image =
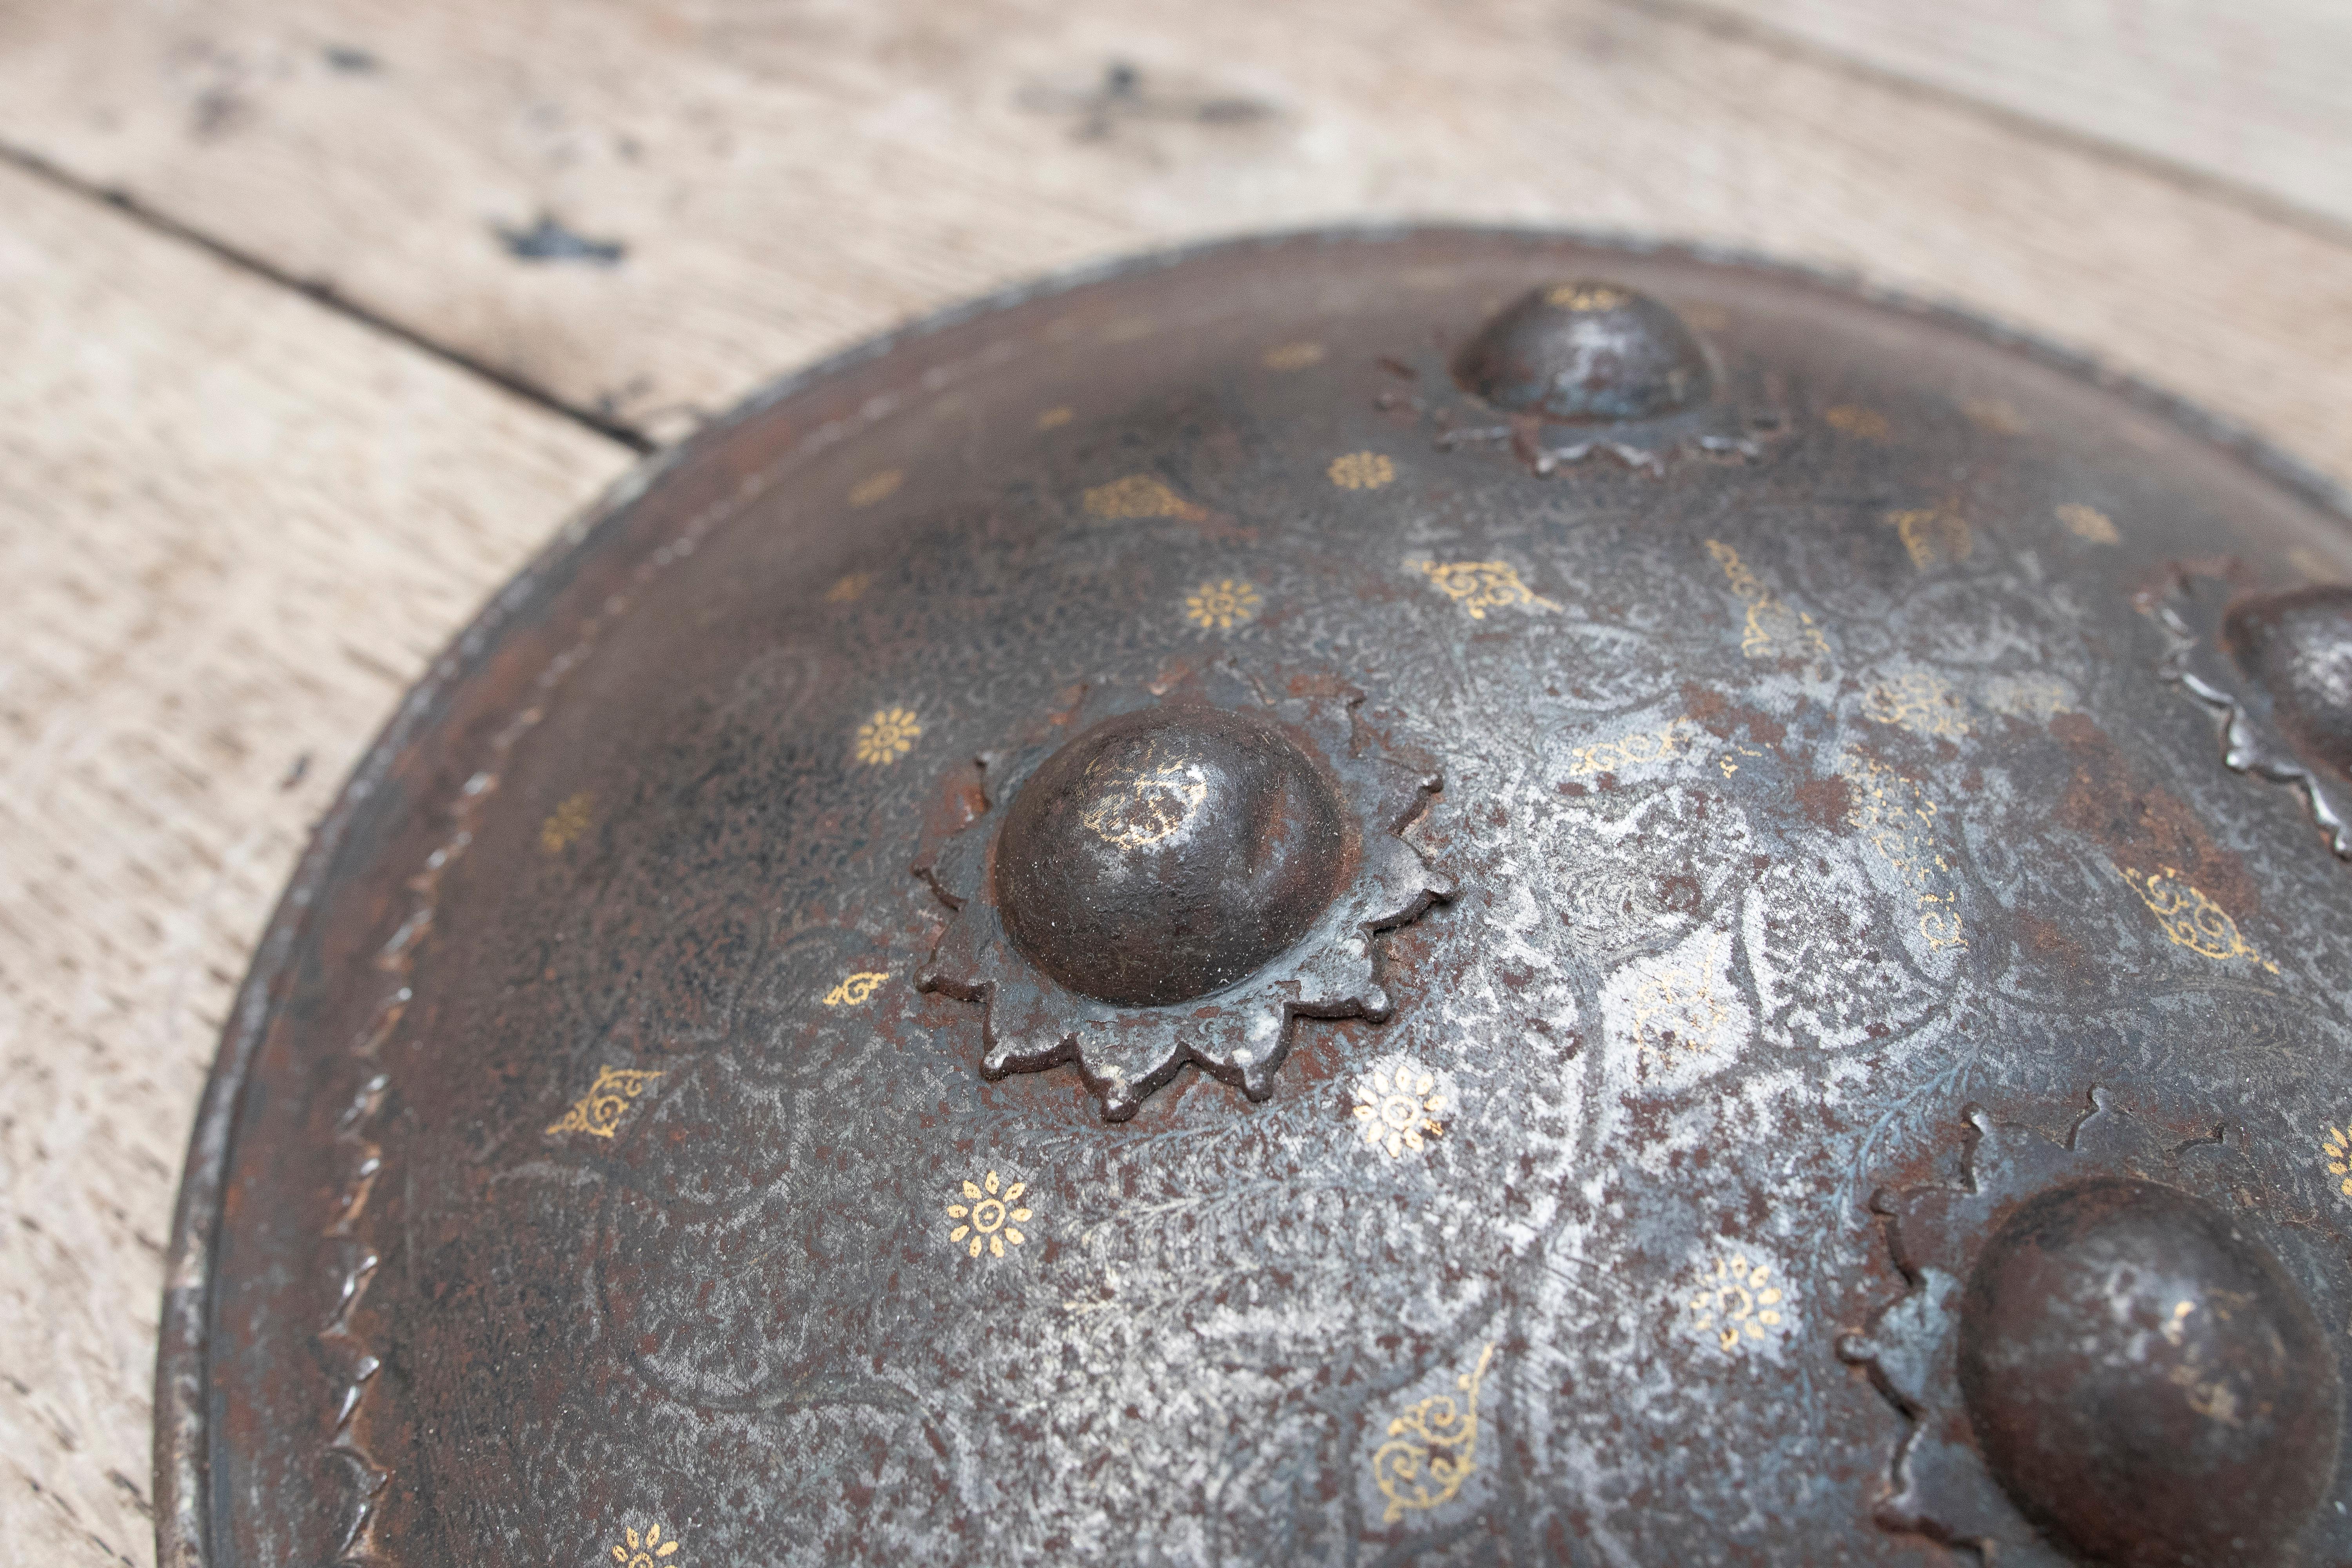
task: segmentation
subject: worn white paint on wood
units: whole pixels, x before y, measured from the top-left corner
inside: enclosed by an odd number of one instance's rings
[[[786,7],[748,0],[17,0],[0,9],[0,135],[569,398],[674,433],[680,410],[725,406],[762,378],[908,315],[1051,267],[1205,233],[1377,216],[1448,216],[1633,229],[1763,248],[1975,307],[2101,356],[2268,430],[2310,459],[2352,478],[2352,250],[2307,226],[2272,219],[2016,121],[1614,0],[1480,0],[1440,8],[1409,0],[1205,0],[1069,6],[1038,0],[886,5],[830,0]],[[617,264],[517,261],[495,231],[528,227],[541,214],[627,249]],[[1087,107],[1112,60],[1139,68],[1137,94]],[[1203,99],[1260,106],[1265,113],[1194,113]]]
[[[2334,0],[1693,0],[1696,6],[1788,34],[1858,61],[2190,169],[2352,227],[2352,5]]]
[[[194,1106],[228,997],[310,824],[401,691],[475,605],[629,457],[622,448],[79,199],[0,167],[0,1554],[14,1563],[93,1564],[151,1561],[149,1411],[164,1242]]]

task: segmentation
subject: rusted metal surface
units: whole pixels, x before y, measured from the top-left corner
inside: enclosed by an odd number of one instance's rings
[[[2343,783],[2342,617],[2308,589],[2346,574],[2352,542],[2336,499],[2175,405],[1972,324],[1761,266],[1539,236],[1438,231],[1253,242],[1136,264],[961,312],[777,387],[646,474],[500,596],[406,705],[320,834],[241,997],[190,1160],[158,1379],[159,1540],[166,1563],[1059,1562],[1923,1563],[1984,1547],[2013,1562],[2336,1561],[2351,1554],[2336,1332],[2352,1316],[2346,1108],[2352,883],[2306,806]]]

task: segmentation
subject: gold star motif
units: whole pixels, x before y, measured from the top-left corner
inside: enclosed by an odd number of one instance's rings
[[[1711,1334],[1726,1353],[1738,1349],[1744,1341],[1762,1342],[1767,1328],[1778,1327],[1782,1318],[1778,1309],[1784,1298],[1782,1290],[1769,1283],[1770,1266],[1760,1262],[1752,1266],[1741,1256],[1716,1258],[1712,1280],[1688,1301],[1696,1331]]]
[[[877,711],[856,733],[854,750],[856,761],[866,765],[886,766],[908,752],[923,731],[913,711],[896,707]]]
[[[1380,488],[1392,481],[1396,476],[1392,460],[1386,455],[1369,450],[1343,455],[1332,460],[1327,474],[1334,486],[1351,490]]]
[[[1215,583],[1204,583],[1185,600],[1187,620],[1203,629],[1229,630],[1254,619],[1263,602],[1256,589],[1249,582],[1228,578]]]
[[[662,1527],[657,1523],[648,1527],[642,1539],[634,1528],[625,1529],[625,1545],[614,1544],[611,1550],[613,1560],[623,1568],[656,1568],[656,1563],[673,1557],[679,1551],[679,1542],[674,1538],[667,1542],[662,1541]]]
[[[540,839],[543,851],[550,855],[558,854],[583,835],[590,826],[593,797],[589,792],[582,791],[564,799],[541,825]]]
[[[992,1258],[1003,1258],[1006,1246],[1022,1247],[1027,1238],[1017,1226],[1033,1219],[1032,1209],[1016,1205],[1025,1192],[1026,1183],[1016,1182],[1002,1188],[997,1172],[988,1171],[982,1184],[966,1179],[961,1184],[963,1202],[947,1205],[946,1215],[957,1222],[948,1236],[951,1243],[964,1244],[968,1257],[977,1259],[985,1249]]]
[[[1384,1150],[1394,1160],[1409,1151],[1417,1153],[1424,1148],[1424,1139],[1442,1135],[1444,1128],[1439,1118],[1446,1103],[1435,1091],[1435,1076],[1406,1062],[1391,1068],[1377,1068],[1355,1089],[1354,1114],[1367,1146]]]

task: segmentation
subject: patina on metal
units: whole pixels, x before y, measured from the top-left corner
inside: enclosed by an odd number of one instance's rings
[[[1765,265],[1550,236],[1439,230],[1253,240],[1105,269],[961,310],[779,384],[635,478],[497,598],[402,709],[319,832],[227,1027],[184,1184],[158,1383],[158,1545],[169,1567],[302,1563],[1364,1563],[2322,1564],[2352,1557],[2339,1326],[2352,1320],[2352,885],[2342,859],[2352,757],[2352,536],[2339,496],[2180,405],[1982,325]]]

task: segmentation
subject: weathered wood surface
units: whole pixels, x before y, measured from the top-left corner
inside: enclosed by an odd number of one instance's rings
[[[10,1561],[69,1564],[151,1560],[149,1406],[164,1239],[190,1122],[230,989],[313,820],[402,690],[472,608],[629,456],[622,448],[78,199],[3,168],[0,174],[0,1543]]]
[[[2267,429],[2339,474],[2352,473],[2352,318],[2347,247],[2295,225],[1943,99],[1611,0],[1490,0],[1437,9],[1411,0],[1200,0],[1192,5],[770,5],[745,0],[534,0],[386,6],[371,0],[16,0],[0,25],[0,136],[559,395],[670,434],[682,412],[725,406],[758,380],[897,318],[1055,266],[1205,232],[1423,215],[1626,228],[1761,248],[1975,307],[2103,356]],[[571,235],[624,247],[614,262],[519,260],[511,249],[546,214]],[[1139,73],[1124,98],[1104,94],[1110,61]]]
[[[1879,68],[2231,183],[2352,231],[2352,94],[2345,75],[2352,58],[2352,5],[2331,0],[1696,0],[1697,8],[1742,19]]]
[[[1444,216],[1647,230],[1762,248],[1977,307],[2175,387],[2352,479],[2352,252],[2327,229],[2031,124],[1723,28],[1683,4],[1254,5],[754,5],[751,0],[0,0],[0,141],[290,277],[320,282],[424,341],[664,437],[776,372],[916,312],[1051,267],[1213,232],[1370,217]],[[148,1388],[163,1240],[185,1133],[219,1016],[306,826],[425,655],[626,455],[618,446],[51,183],[0,176],[0,1536],[18,1556],[63,1564],[147,1561]],[[2221,73],[2242,124],[2277,112],[2310,64]],[[609,264],[513,255],[540,216],[624,252]],[[1855,44],[1874,64],[1969,91],[1970,80]],[[2081,93],[2129,96],[2084,49]],[[2184,0],[2142,0],[2135,15],[2170,27]],[[2226,171],[2213,145],[2163,156]],[[1138,69],[1128,91],[1106,90],[1114,61]]]

